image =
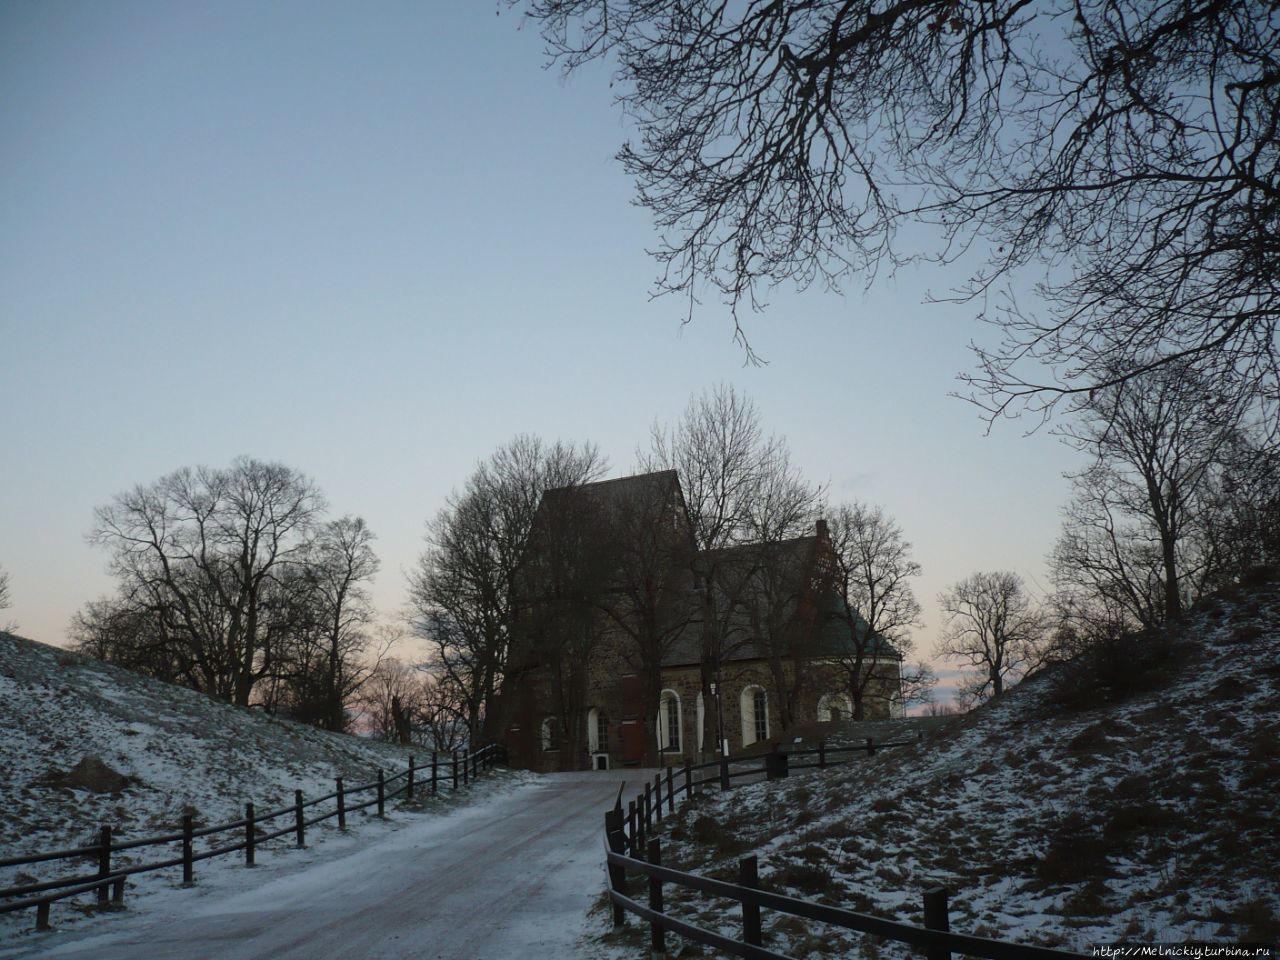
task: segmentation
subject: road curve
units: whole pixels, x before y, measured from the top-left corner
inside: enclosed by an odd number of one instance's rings
[[[384,960],[503,960],[516,957],[551,958],[574,956],[587,909],[604,887],[601,817],[624,779],[631,781],[626,794],[631,796],[649,770],[550,775],[500,798],[443,818],[425,816],[356,849],[239,892],[215,892],[183,910],[180,899],[169,900],[164,911],[120,919],[109,931],[46,946],[39,956],[72,960],[321,960],[356,957]]]

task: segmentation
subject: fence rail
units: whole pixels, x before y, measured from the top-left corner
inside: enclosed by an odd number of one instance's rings
[[[377,817],[385,816],[385,803],[398,797],[413,799],[417,790],[438,793],[443,783],[450,783],[452,790],[458,789],[460,764],[463,786],[505,759],[505,749],[495,743],[474,752],[465,750],[445,756],[449,769],[442,768],[440,755],[432,753],[430,767],[417,768],[411,755],[407,769],[390,776],[378,769],[375,781],[348,788],[341,777],[335,779],[335,791],[306,800],[301,790],[295,790],[294,804],[257,815],[252,801],[245,804],[245,816],[237,820],[196,828],[191,815],[185,815],[179,832],[116,842],[109,825],[101,826],[97,844],[0,859],[0,868],[12,868],[63,860],[95,859],[95,872],[0,888],[0,915],[35,908],[37,930],[49,930],[50,906],[56,901],[95,892],[100,906],[123,905],[126,878],[139,874],[182,866],[184,885],[194,883],[194,863],[243,850],[247,867],[255,866],[256,850],[260,844],[292,834],[298,848],[305,847],[305,829],[336,817],[340,829],[346,830],[346,814],[376,807]],[[181,854],[167,859],[125,866],[111,863],[114,854],[146,847],[161,847],[171,844],[181,844]],[[241,839],[197,852],[195,840],[241,830]],[[308,817],[306,812],[332,800],[334,809]],[[286,816],[289,824],[264,831],[260,828]],[[355,804],[347,803],[349,797],[369,793],[371,798]]]
[[[664,804],[668,816],[674,814],[676,799],[687,799],[704,786],[714,783],[722,790],[732,789],[734,778],[762,774],[769,780],[784,778],[795,769],[823,769],[850,762],[858,752],[869,757],[881,748],[901,746],[913,741],[891,741],[878,744],[869,739],[861,746],[827,748],[821,741],[817,749],[782,753],[778,751],[742,760],[721,760],[678,768],[669,767],[623,808],[621,788],[614,806],[605,813],[606,859],[614,926],[622,926],[628,913],[649,923],[651,955],[666,955],[666,932],[751,960],[792,960],[786,955],[764,947],[760,910],[767,909],[923,948],[928,960],[950,960],[953,953],[993,960],[1079,960],[1083,955],[1051,948],[1013,943],[950,931],[947,890],[937,887],[923,891],[924,927],[777,894],[758,887],[758,859],[753,855],[739,861],[739,884],[677,870],[662,864],[661,841],[649,835],[662,820]],[[741,939],[706,929],[672,915],[664,909],[665,885],[673,885],[714,897],[737,901],[742,915]],[[640,874],[648,879],[648,903],[642,903],[626,893],[626,874]],[[790,763],[796,757],[815,757],[815,762]],[[712,776],[696,775],[714,769]]]

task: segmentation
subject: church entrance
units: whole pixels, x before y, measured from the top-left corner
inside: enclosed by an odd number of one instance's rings
[[[622,763],[626,766],[639,766],[643,759],[646,749],[646,732],[645,725],[636,719],[623,719],[619,727],[622,750]]]

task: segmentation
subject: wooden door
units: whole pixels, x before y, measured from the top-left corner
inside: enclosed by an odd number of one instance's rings
[[[619,726],[622,750],[622,761],[624,765],[634,766],[642,763],[646,750],[646,729],[643,723],[635,719],[623,719]]]

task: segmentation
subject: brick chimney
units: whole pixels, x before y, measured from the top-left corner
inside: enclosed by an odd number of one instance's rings
[[[816,535],[818,539],[823,540],[829,539],[829,533],[827,521],[824,519],[818,519],[815,524],[816,528]]]

